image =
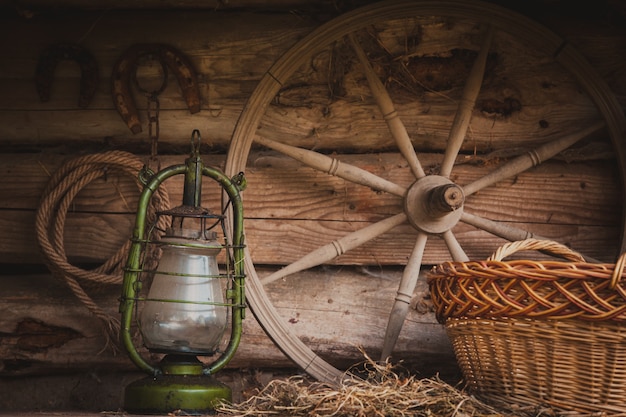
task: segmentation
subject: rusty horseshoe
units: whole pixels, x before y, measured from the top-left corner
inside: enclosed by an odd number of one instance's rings
[[[169,45],[159,44],[136,44],[127,49],[114,66],[112,76],[112,94],[115,107],[133,134],[141,133],[142,129],[137,109],[131,94],[130,85],[131,76],[135,76],[138,60],[142,57],[151,57],[160,62],[165,72],[168,69],[173,72],[177,79],[188,108],[192,114],[199,112],[201,107],[200,93],[197,81],[197,75],[190,60],[179,51]]]
[[[80,93],[78,104],[79,107],[84,108],[88,106],[96,91],[99,79],[99,74],[97,62],[91,53],[86,49],[79,45],[71,43],[58,43],[50,45],[43,50],[39,58],[36,70],[35,79],[37,91],[41,101],[45,102],[49,101],[52,82],[55,70],[59,62],[63,60],[72,60],[77,62],[81,70]]]

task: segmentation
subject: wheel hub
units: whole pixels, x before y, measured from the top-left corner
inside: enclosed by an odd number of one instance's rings
[[[454,227],[460,219],[463,211],[464,197],[463,189],[444,176],[430,175],[419,179],[408,189],[404,202],[405,212],[411,225],[422,232],[433,234],[440,234]]]

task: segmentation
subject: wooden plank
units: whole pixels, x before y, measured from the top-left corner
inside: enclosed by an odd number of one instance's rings
[[[612,223],[620,218],[614,208],[619,196],[617,173],[613,162],[596,162],[588,161],[564,163],[557,161],[545,163],[513,178],[504,180],[469,197],[467,204],[481,215],[500,216],[495,219],[521,220],[526,216],[537,219],[558,216],[563,223],[582,221],[592,224]],[[400,198],[375,191],[305,167],[289,158],[272,153],[252,153],[246,172],[249,187],[242,194],[247,204],[248,218],[285,218],[357,221],[376,220],[397,212],[402,203]],[[42,193],[51,175],[79,155],[69,156],[49,154],[0,154],[0,171],[4,179],[0,184],[0,209],[36,210],[39,205]],[[139,189],[133,175],[121,172],[114,165],[107,173],[81,190],[72,203],[73,212],[133,213]],[[397,153],[357,155],[333,155],[336,159],[361,168],[408,188],[414,180],[406,167],[406,162]],[[462,157],[463,162],[455,167],[451,179],[463,186],[490,172],[507,160],[495,155],[492,159]],[[177,205],[182,197],[182,176],[170,179],[165,183],[172,205]],[[211,179],[204,181],[205,202],[212,210],[219,206],[209,198],[218,191]],[[436,169],[441,157],[435,154],[419,154],[426,171]],[[162,167],[184,163],[186,156],[164,155],[159,158]],[[221,155],[207,155],[202,157],[207,165],[222,167],[224,159]],[[137,155],[137,160],[141,162],[144,157]],[[509,207],[517,207],[514,213]],[[494,210],[501,207],[507,210]]]
[[[281,158],[253,155],[250,159],[249,181],[250,187],[244,194],[245,202],[252,212],[248,211],[246,225],[253,258],[258,263],[271,262],[256,239],[262,236],[271,253],[279,253],[281,262],[290,263],[312,250],[335,239],[402,211],[402,199],[320,174]],[[562,241],[597,259],[612,260],[618,246],[622,199],[616,170],[610,164],[589,162],[573,163],[554,162],[544,164],[521,175],[502,181],[467,198],[466,207],[468,212]],[[405,263],[415,240],[415,232],[409,226],[398,228],[357,250],[341,257],[337,262],[370,264]],[[397,155],[376,154],[372,155],[335,155],[338,159],[352,164],[408,187],[413,180],[409,174],[406,162]],[[502,244],[502,240],[460,223],[454,230],[460,242],[474,260],[484,258]],[[469,163],[456,165],[452,179],[462,186],[479,178],[505,162],[497,159],[475,165]],[[451,256],[438,238],[429,239],[424,263],[438,263]],[[419,154],[426,171],[436,168],[440,155]],[[266,173],[256,181],[265,168]]]
[[[354,224],[350,226],[343,223],[329,222],[295,222],[289,225],[282,221],[247,221],[246,225],[247,235],[252,259],[255,264],[287,264],[295,261],[315,249],[342,237],[354,230]],[[594,258],[606,262],[614,262],[619,246],[619,240],[614,227],[522,224],[518,223],[506,223],[509,225],[531,231],[538,235],[565,242],[576,250]],[[335,259],[330,263],[353,265],[367,265],[375,267],[378,265],[405,265],[412,249],[415,245],[416,233],[410,226],[396,227],[388,233],[366,244]],[[470,259],[485,259],[507,241],[462,224],[453,229],[455,235]],[[436,236],[429,238],[423,259],[423,264],[430,265],[451,260],[451,256],[442,239]],[[536,258],[536,254],[530,253],[523,255],[528,258]]]
[[[66,287],[48,275],[25,275],[13,274],[5,270],[0,280],[3,290],[0,296],[0,308],[5,312],[0,319],[0,375],[7,376],[46,374],[94,369],[131,370],[135,368],[126,356],[106,348],[106,339],[99,323],[74,297]],[[274,285],[269,291],[278,310],[299,337],[306,337],[311,347],[337,366],[344,367],[362,360],[362,355],[357,348],[361,346],[375,356],[380,347],[399,271],[391,269],[382,274],[365,274],[355,270],[343,269],[307,272],[299,282]],[[438,324],[427,306],[425,280],[416,293],[415,307],[410,313],[398,345],[398,358],[407,359],[407,365],[419,367],[425,372],[447,371],[455,368],[451,347],[442,326]],[[230,367],[289,367],[293,366],[264,334],[252,315],[248,314],[244,322],[244,332],[241,345]],[[97,304],[113,316],[117,315],[118,300],[121,289],[118,285],[99,290]],[[364,285],[358,296],[354,296],[353,280],[360,280]],[[382,304],[380,300],[388,300],[389,306]]]
[[[616,202],[619,197],[617,173],[611,162],[586,162],[576,163],[548,162],[513,178],[509,178],[468,197],[467,204],[474,212],[501,220],[522,221],[560,218],[559,222],[566,224],[581,221],[598,225],[606,221],[618,221],[619,215],[611,202]],[[316,171],[294,162],[289,158],[254,153],[249,159],[247,174],[249,187],[244,194],[245,201],[254,212],[249,217],[274,218],[320,219],[339,221],[375,221],[400,211],[403,203],[401,198],[372,190]],[[403,158],[397,154],[334,155],[335,159],[359,167],[408,188],[414,181]],[[486,161],[480,158],[462,157],[463,162],[455,167],[451,179],[462,186],[480,178],[505,163],[506,159],[496,158]],[[436,171],[441,159],[441,155],[421,153],[419,157],[426,172]],[[599,203],[596,208],[595,203],[604,200],[606,205]],[[587,204],[592,204],[595,208],[589,210]]]
[[[262,220],[248,219],[245,223],[247,245],[250,249],[253,261],[259,264],[284,264],[292,262],[318,247],[370,223],[319,222],[298,220],[291,221],[266,219]],[[101,263],[113,255],[129,238],[134,218],[129,215],[76,215],[67,220],[65,235],[65,250],[71,263]],[[571,225],[534,225],[530,223],[509,223],[513,226],[527,229],[540,235],[564,242],[591,257],[608,262],[613,262],[619,242],[615,226]],[[34,216],[33,212],[3,211],[0,217],[0,229],[3,233],[0,242],[0,261],[4,263],[40,263],[44,260],[38,247],[33,224]],[[399,227],[369,243],[336,259],[338,264],[389,265],[404,265],[415,240],[415,230],[408,226]],[[484,259],[506,241],[461,224],[454,229],[455,234],[472,259]],[[441,239],[434,237],[429,240],[424,258],[424,264],[436,264],[450,259],[450,255]]]
[[[303,167],[289,159],[271,154],[255,154],[246,174],[249,186],[243,193],[247,242],[258,264],[286,264],[325,243],[402,211],[402,199],[362,187]],[[616,174],[611,164],[588,162],[576,163],[546,163],[528,172],[485,189],[467,199],[466,210],[471,213],[518,227],[571,244],[576,249],[598,259],[611,260],[617,246],[622,204]],[[65,229],[65,248],[69,258],[83,262],[101,262],[109,257],[129,238],[139,190],[130,175],[118,176],[111,170],[104,179],[96,180],[78,194],[72,203]],[[6,155],[0,155],[0,165],[5,178],[0,185],[0,258],[3,262],[38,263],[40,258],[34,226],[35,213],[48,177],[63,163],[64,157],[39,155]],[[414,240],[415,231],[407,225],[397,229],[338,259],[339,264],[404,264]],[[337,155],[342,160],[361,167],[408,187],[412,180],[402,159],[393,153],[367,155]],[[475,260],[485,257],[502,244],[502,240],[460,223],[453,231]],[[494,169],[502,160],[496,160],[489,164],[473,165],[467,163],[456,166],[453,175],[463,185]],[[428,242],[425,263],[438,263],[450,258],[440,239],[434,238]],[[182,176],[165,182],[173,206],[181,203]],[[205,180],[204,205],[214,211],[219,211],[219,202],[210,197],[217,195],[217,185]],[[421,155],[426,167],[434,166],[439,159],[437,155]],[[163,166],[182,162],[180,156],[165,156],[162,161]],[[207,161],[220,165],[223,157],[210,156]]]
[[[5,27],[20,43],[3,40],[9,61],[2,62],[2,68],[7,70],[6,77],[26,80],[32,76],[39,57],[39,52],[51,43],[62,40],[79,41],[94,54],[101,68],[102,82],[98,91],[102,93],[110,93],[106,81],[114,64],[126,48],[136,43],[169,43],[191,57],[199,74],[207,74],[209,80],[237,82],[256,79],[264,73],[282,51],[311,29],[315,23],[304,16],[299,17],[289,13],[269,13],[260,20],[258,14],[249,12],[227,13],[218,13],[214,11],[172,11],[144,10],[140,12],[110,10],[105,13],[100,12],[68,11],[64,13],[43,13],[31,21],[4,16]],[[73,65],[60,67],[59,79],[76,79],[81,75]],[[103,94],[96,98],[109,105],[110,94]],[[176,97],[176,80],[169,95]],[[57,99],[68,99],[60,90]],[[245,26],[245,31],[232,29],[236,26]],[[35,104],[22,98],[21,104]],[[179,107],[184,108],[183,102],[178,99]]]
[[[4,376],[30,375],[84,370],[105,367],[112,370],[133,370],[134,366],[128,357],[110,344],[100,323],[71,293],[68,288],[48,275],[17,275],[0,275],[3,292],[0,302],[5,313],[0,321],[0,332],[2,336],[0,344],[0,374]],[[242,359],[232,362],[235,367],[276,365],[276,367],[289,366],[289,362],[264,334],[252,318],[246,321],[246,342],[261,349],[242,348],[238,353]],[[96,299],[98,305],[112,316],[117,317],[118,300],[121,293],[121,286],[112,286],[100,290]]]
[[[245,101],[262,75],[282,52],[313,27],[314,22],[289,14],[268,14],[262,19],[251,13],[223,14],[212,11],[184,12],[144,11],[140,14],[124,11],[109,11],[105,13],[80,13],[41,17],[29,22],[18,19],[5,19],[3,26],[20,44],[0,41],[6,55],[0,66],[0,89],[6,93],[0,98],[0,121],[3,146],[26,146],[32,144],[56,146],[71,141],[128,140],[128,144],[147,137],[146,99],[133,87],[133,94],[144,124],[143,134],[133,135],[113,108],[110,86],[111,71],[115,62],[125,49],[136,43],[166,43],[174,46],[190,57],[199,75],[199,84],[203,101],[203,111],[195,115],[189,115],[176,80],[171,72],[167,88],[160,97],[161,107],[161,139],[177,143],[187,143],[193,126],[202,130],[206,137],[223,146],[228,143],[234,124]],[[40,103],[32,78],[41,52],[49,43],[80,39],[82,43],[97,59],[100,72],[100,80],[96,94],[86,111],[77,108],[80,71],[75,63],[63,61],[57,66],[49,103]],[[231,31],[232,27],[245,27],[246,31]]]
[[[38,150],[36,138],[46,138],[46,145],[58,151],[65,152],[72,149],[107,149],[113,148],[141,152],[150,152],[150,144],[148,140],[148,126],[144,123],[144,133],[135,138],[114,109],[101,111],[83,110],[62,110],[14,112],[0,110],[0,134],[3,139],[3,148],[10,150]],[[163,133],[160,137],[161,149],[168,142],[172,142],[182,149],[187,145],[194,129],[199,129],[208,144],[220,150],[227,148],[234,125],[240,111],[240,107],[224,106],[215,111],[220,117],[213,117],[209,111],[201,115],[191,115],[185,110],[163,110],[160,125]],[[147,117],[140,115],[141,119],[145,122]],[[68,121],[73,127],[68,130]]]
[[[203,104],[201,112],[193,115],[188,112],[173,74],[161,98],[160,138],[171,145],[186,145],[192,128],[199,128],[217,147],[226,148],[238,117],[258,81],[275,60],[301,37],[320,24],[310,17],[288,13],[265,14],[261,20],[255,13],[221,13],[213,11],[132,11],[111,10],[105,13],[72,12],[71,16],[60,14],[37,16],[34,20],[4,19],[4,28],[13,35],[0,42],[4,58],[0,65],[0,136],[3,149],[66,146],[77,147],[114,145],[118,148],[136,149],[137,143],[147,141],[146,100],[134,91],[144,129],[140,135],[132,135],[114,109],[110,92],[110,73],[117,58],[132,44],[150,41],[172,44],[190,57],[197,68]],[[496,43],[500,64],[488,72],[472,122],[471,140],[466,142],[467,150],[489,148],[496,137],[510,148],[523,143],[537,143],[547,138],[577,130],[597,117],[597,113],[587,98],[578,91],[565,69],[536,56],[517,40],[500,33]],[[343,91],[329,99],[329,74],[318,68],[328,68],[331,54],[327,52],[316,55],[310,64],[285,84],[262,123],[263,131],[270,131],[273,139],[285,138],[294,145],[314,145],[319,149],[375,149],[387,144],[389,135],[358,69],[350,63],[350,56],[338,47],[346,71],[341,80]],[[462,72],[452,76],[453,85],[443,88],[406,88],[397,70],[387,68],[386,78],[397,108],[418,148],[425,150],[441,149],[445,145],[448,129],[465,76]],[[54,40],[78,40],[96,56],[102,76],[92,103],[85,111],[76,108],[80,72],[74,63],[62,62],[56,69],[51,101],[40,103],[32,79],[40,51]],[[423,23],[425,35],[416,54],[446,53],[456,42],[471,51],[475,29],[462,24],[452,27]],[[509,115],[493,109],[493,102],[502,104],[504,100],[517,101],[522,109]],[[618,90],[622,85],[620,72],[605,70]],[[386,49],[397,56],[400,45],[390,44],[391,35],[384,39]],[[379,55],[374,56],[383,64],[399,57]],[[595,61],[618,59],[619,55],[604,54]],[[604,63],[604,68],[614,68],[624,63]],[[157,69],[151,69],[145,77],[156,77]],[[594,45],[583,38],[581,44],[590,48]],[[233,31],[232,27],[245,27],[246,31]],[[616,35],[602,34],[614,42]]]
[[[470,131],[461,150],[467,154],[488,152],[494,149],[509,149],[519,147],[530,147],[560,136],[577,132],[592,124],[598,117],[597,110],[561,67],[549,66],[519,68],[516,73],[507,67],[507,92],[500,91],[503,87],[494,81],[483,86],[478,104],[472,114]],[[323,98],[329,93],[315,90],[320,86],[301,86],[303,75],[294,76],[293,85],[286,84],[263,117],[257,134],[292,145],[331,152],[341,148],[364,152],[384,149],[394,145],[382,115],[368,89],[359,84],[346,91],[344,96],[330,101]],[[392,97],[399,115],[417,151],[430,152],[445,150],[450,125],[456,111],[461,89],[460,85],[445,91],[425,91],[411,95],[401,91]],[[488,103],[511,99],[520,103],[520,109],[508,115],[497,114],[488,108]],[[547,74],[560,82],[551,88],[538,89]],[[508,89],[521,93],[513,93],[507,96]]]
[[[45,153],[23,154],[0,154],[0,173],[5,179],[0,186],[0,208],[4,209],[33,210],[39,207],[42,195],[52,176],[62,169],[66,170],[69,163],[89,155],[97,156],[102,153],[92,151],[69,154]],[[131,161],[140,166],[149,162],[148,156],[127,154],[129,159],[116,162],[111,161],[101,176],[80,190],[73,202],[71,211],[78,212],[135,213],[139,195],[143,186],[138,183],[138,171],[128,172]],[[183,177],[175,177],[165,182],[173,204],[178,205],[182,201]],[[164,155],[158,158],[162,168],[174,165],[184,164],[188,155]],[[219,167],[224,163],[224,155],[204,155],[203,160],[208,165]],[[214,195],[217,189],[209,178],[204,183],[206,196]],[[85,172],[89,168],[82,164],[76,172]],[[212,208],[220,206],[213,203]],[[207,205],[212,203],[207,199]]]

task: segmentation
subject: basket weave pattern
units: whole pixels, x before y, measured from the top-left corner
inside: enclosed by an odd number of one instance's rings
[[[438,320],[443,323],[452,342],[457,360],[471,391],[489,401],[508,406],[530,407],[548,406],[560,411],[588,413],[626,414],[626,283],[621,282],[625,255],[615,264],[587,264],[578,254],[555,242],[528,240],[505,245],[485,262],[448,262],[433,268],[428,279]],[[566,257],[568,261],[535,261],[523,260],[501,261],[505,257],[519,250],[546,250],[557,256]]]
[[[433,268],[429,275],[429,283],[437,317],[441,321],[451,317],[477,318],[482,317],[566,318],[576,318],[595,321],[604,320],[626,320],[626,283],[621,283],[624,260],[616,264],[595,264],[587,263],[567,248],[552,242],[548,245],[536,240],[528,240],[502,247],[508,251],[499,251],[486,261],[460,262],[447,262]],[[515,260],[505,262],[497,259],[521,249],[546,248],[550,248],[554,254],[576,260],[570,262]]]

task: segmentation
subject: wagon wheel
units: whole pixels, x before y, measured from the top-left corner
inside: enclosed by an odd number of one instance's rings
[[[266,73],[249,99],[235,129],[226,164],[226,173],[233,175],[248,168],[251,149],[269,149],[319,173],[374,191],[374,195],[396,200],[397,211],[371,218],[369,223],[297,257],[281,269],[264,277],[256,271],[254,251],[250,250],[246,259],[248,300],[255,316],[272,339],[287,355],[311,375],[320,380],[336,381],[342,373],[314,352],[288,329],[287,320],[278,313],[266,290],[275,280],[298,279],[299,272],[330,263],[401,228],[410,227],[408,251],[403,256],[401,280],[391,310],[382,346],[381,360],[390,356],[403,324],[421,267],[451,258],[460,262],[485,254],[468,245],[467,232],[475,243],[479,234],[511,241],[532,237],[563,240],[550,232],[551,219],[520,221],[520,214],[504,208],[502,213],[485,213],[474,200],[494,198],[490,192],[511,194],[517,179],[592,142],[598,137],[604,138],[617,156],[617,197],[610,201],[622,207],[613,218],[615,248],[621,244],[623,233],[622,201],[624,178],[624,114],[608,88],[584,60],[567,42],[526,17],[490,4],[451,0],[423,1],[380,2],[349,12],[319,27],[288,50]],[[548,103],[540,108],[520,91],[510,95],[502,84],[513,83],[505,71],[520,65],[531,71],[559,66],[563,79],[543,81]],[[353,149],[355,154],[399,154],[404,161],[402,178],[389,178],[333,155],[333,146]],[[431,86],[429,76],[417,80],[419,67],[443,61],[450,62],[459,57],[472,57],[460,85]],[[325,142],[325,137],[353,122],[348,118],[331,123],[338,102],[351,108],[356,121],[372,131],[381,126],[388,141],[383,145],[369,141],[363,144],[348,131],[344,142],[336,138]],[[540,109],[573,110],[579,103],[561,102],[559,86],[571,86],[585,92],[579,95],[585,112],[551,130],[551,116]],[[512,130],[525,152],[484,163],[488,172],[473,176],[459,162],[484,160],[507,149]],[[299,112],[304,133],[299,133],[298,126],[280,125],[278,111]],[[297,96],[292,107],[284,103],[304,85],[323,93]],[[525,57],[507,56],[508,47],[517,42],[529,49]],[[448,256],[430,255],[426,244],[448,248]],[[341,55],[342,68],[329,75],[319,68],[337,67],[336,55]],[[288,181],[303,170],[293,169],[275,180]],[[509,111],[488,109],[492,102],[509,105]],[[428,37],[435,29],[446,38],[437,43]],[[445,136],[438,133],[439,120],[448,118]],[[426,167],[423,161],[439,153],[438,163]],[[454,101],[454,110],[444,115],[446,104]],[[506,137],[496,127],[509,124]],[[400,68],[394,74],[385,69],[387,64]],[[601,259],[608,262],[617,250]],[[491,92],[491,101],[481,95]],[[522,202],[537,195],[520,197]],[[494,99],[493,90],[503,93]],[[538,68],[528,63],[536,59]],[[333,85],[339,77],[343,85]],[[581,164],[571,164],[575,172]],[[362,118],[363,109],[371,116]],[[574,241],[580,236],[567,236]],[[551,201],[561,201],[557,195]]]

